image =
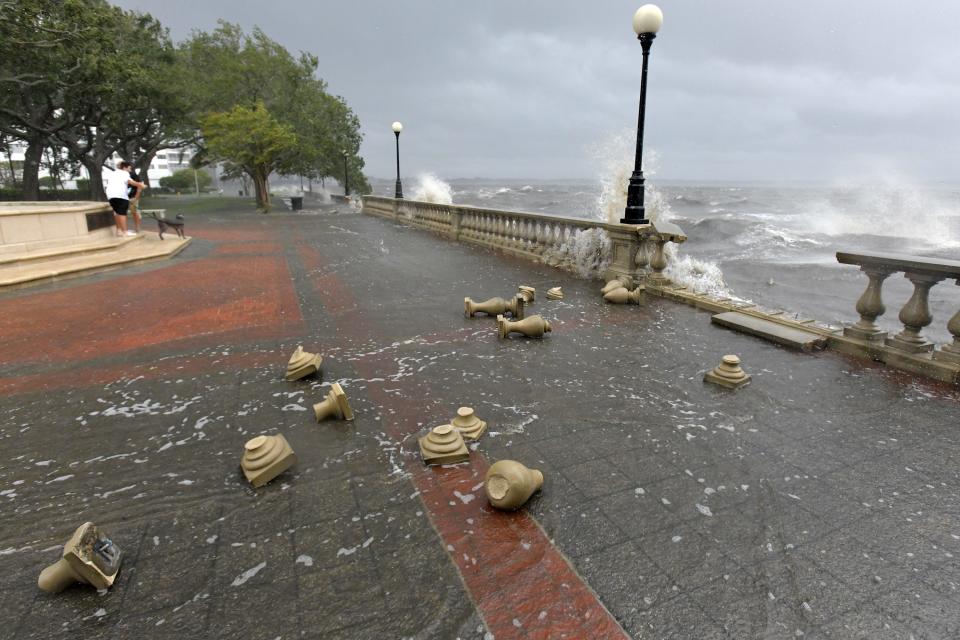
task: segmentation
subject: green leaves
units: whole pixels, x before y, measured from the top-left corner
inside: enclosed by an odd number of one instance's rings
[[[284,170],[284,159],[289,158],[297,146],[298,140],[291,127],[277,121],[267,110],[261,101],[252,108],[239,105],[226,112],[208,114],[201,122],[202,133],[211,157],[242,167],[253,179],[257,187],[258,205],[262,210],[269,210],[269,195],[265,191],[266,181],[271,172]]]
[[[164,26],[149,14],[124,10],[103,0],[0,0],[0,135],[28,142],[33,157],[39,158],[45,148],[67,149],[72,161],[81,162],[91,174],[92,198],[102,198],[99,175],[103,163],[116,151],[143,170],[160,147],[198,146],[197,159],[224,160],[264,184],[271,171],[316,178],[331,176],[343,181],[343,152],[347,153],[351,185],[360,190],[367,188],[360,151],[359,120],[342,98],[328,94],[326,83],[316,76],[318,61],[315,55],[300,52],[296,57],[258,28],[246,33],[238,26],[222,21],[213,32],[196,32],[178,47],[173,45]],[[33,191],[37,189],[35,161],[31,166]],[[237,126],[244,135],[237,135],[228,128]],[[24,191],[29,180],[24,168]]]
[[[237,106],[254,107],[259,104],[278,122],[289,126],[297,141],[276,162],[275,171],[288,175],[299,175],[316,179],[329,176],[343,180],[343,150],[349,155],[350,183],[359,191],[370,190],[362,173],[363,161],[358,154],[361,141],[359,120],[342,98],[328,94],[326,82],[316,77],[317,58],[305,52],[295,58],[281,45],[256,28],[248,35],[237,25],[221,22],[212,33],[196,32],[179,48],[180,64],[187,82],[197,119],[201,120],[210,113],[223,113]]]
[[[160,186],[164,188],[182,192],[193,192],[197,187],[202,191],[208,188],[212,181],[212,177],[206,171],[193,169],[182,169],[173,173],[173,176],[165,177],[160,179]]]

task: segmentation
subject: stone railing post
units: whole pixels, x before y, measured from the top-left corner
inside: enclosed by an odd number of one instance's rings
[[[687,239],[685,233],[675,224],[664,221],[653,221],[652,230],[649,234],[650,240],[654,245],[653,255],[650,257],[649,264],[652,271],[647,277],[647,281],[654,286],[664,286],[670,284],[671,280],[663,273],[668,264],[665,248],[667,242],[682,243]]]
[[[461,224],[462,216],[459,211],[449,211],[449,235],[450,239],[457,241],[459,240],[461,231]]]
[[[904,330],[892,338],[887,339],[886,344],[893,348],[911,353],[919,353],[932,351],[934,346],[922,336],[922,330],[932,322],[932,316],[929,309],[929,290],[944,278],[941,276],[911,272],[907,271],[904,276],[914,284],[914,290],[912,296],[900,311],[899,318],[904,325]]]
[[[649,264],[650,258],[648,254],[648,236],[644,235],[641,235],[634,261],[638,275],[638,276],[645,280],[647,268]]]
[[[607,228],[610,241],[610,263],[608,269],[603,275],[603,279],[608,281],[620,278],[628,278],[635,283],[641,283],[646,275],[643,268],[637,264],[636,257],[642,251],[642,234],[647,230],[647,226],[625,225],[620,225],[616,228]]]
[[[865,340],[883,340],[887,337],[887,333],[879,329],[875,322],[877,318],[885,313],[885,307],[882,300],[882,285],[885,280],[892,272],[881,268],[864,266],[860,268],[869,278],[868,286],[857,302],[856,309],[861,317],[857,323],[844,329],[844,335]]]
[[[935,359],[960,365],[960,310],[952,316],[946,327],[953,337],[952,343],[944,346],[933,355]],[[956,284],[960,287],[960,279],[956,279]]]
[[[668,240],[659,234],[655,234],[651,240],[655,246],[653,255],[650,260],[650,266],[653,272],[648,276],[648,280],[653,283],[660,285],[669,284],[670,280],[663,273],[668,264],[665,252],[665,246]]]

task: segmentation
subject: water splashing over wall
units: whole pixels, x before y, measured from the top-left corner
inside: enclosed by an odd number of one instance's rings
[[[636,134],[630,129],[609,138],[595,148],[594,153],[600,168],[600,192],[596,203],[595,218],[616,224],[623,217],[627,199],[627,186],[634,167]],[[668,259],[667,275],[678,284],[684,285],[698,292],[719,295],[729,295],[729,290],[723,278],[723,273],[716,263],[679,254],[677,245],[670,243],[665,247]],[[644,200],[647,218],[653,221],[669,221],[673,219],[674,213],[668,201],[651,180],[659,168],[659,155],[655,150],[649,149],[644,152],[644,174],[646,178]]]
[[[411,198],[418,201],[428,202],[436,204],[453,204],[453,190],[451,185],[442,180],[435,175],[430,173],[419,174],[418,181],[413,190]]]
[[[803,218],[804,229],[808,232],[823,234],[830,237],[868,235],[902,239],[924,250],[960,247],[960,238],[956,202],[933,190],[920,187],[904,176],[883,175],[867,180],[851,180],[836,184],[827,198],[811,201],[808,207],[809,214]]]
[[[567,265],[581,277],[586,278],[598,277],[609,268],[610,258],[610,237],[604,229],[594,229],[577,230],[569,242],[564,242],[558,247],[549,251],[544,257],[546,262]]]
[[[627,201],[627,187],[634,168],[635,144],[635,132],[627,131],[610,137],[594,149],[594,154],[598,162],[600,173],[600,191],[596,203],[595,218],[611,223],[617,223],[623,216]],[[647,217],[653,220],[661,219],[666,220],[672,215],[668,203],[650,180],[656,174],[659,167],[659,153],[655,150],[649,149],[644,152],[645,195],[644,199]]]

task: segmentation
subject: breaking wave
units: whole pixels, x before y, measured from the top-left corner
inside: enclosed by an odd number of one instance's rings
[[[414,200],[439,204],[453,204],[453,189],[450,184],[442,180],[435,175],[430,173],[419,174],[417,179],[417,183],[413,189],[412,198]]]
[[[609,137],[594,148],[594,155],[598,164],[600,184],[600,191],[596,201],[594,218],[612,223],[618,222],[623,215],[627,202],[627,186],[633,171],[635,151],[635,131],[628,130]],[[729,296],[730,292],[719,266],[714,262],[679,254],[677,246],[670,243],[667,247],[669,264],[667,274],[675,282],[700,293]],[[659,167],[659,156],[656,150],[645,150],[643,159],[645,182],[644,202],[647,217],[653,221],[672,221],[676,217],[668,199],[654,184],[651,179],[656,174]]]
[[[718,265],[712,262],[698,259],[686,254],[680,256],[673,245],[667,245],[668,261],[668,266],[664,273],[676,283],[681,284],[698,293],[722,297],[734,297],[725,281],[722,271]]]
[[[954,248],[960,246],[960,210],[955,202],[930,189],[925,189],[900,176],[885,176],[879,179],[850,181],[836,185],[829,196],[809,203],[809,216],[804,216],[804,224],[812,232],[832,237],[870,235],[919,241],[931,249]]]

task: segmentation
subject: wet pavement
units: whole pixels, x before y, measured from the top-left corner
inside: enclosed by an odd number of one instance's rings
[[[652,297],[640,308],[603,305],[596,283],[339,208],[261,216],[225,200],[214,213],[190,217],[191,246],[171,261],[0,294],[0,592],[0,638],[744,638],[954,638],[960,636],[960,391],[834,354],[800,354],[711,325],[709,314]],[[109,530],[126,555],[117,583],[105,594],[79,585],[53,596],[38,591],[35,580],[76,526],[88,519]],[[554,330],[544,340],[498,339],[493,319],[462,317],[462,299],[511,295],[521,283],[538,288],[530,311],[548,318]],[[416,436],[452,418],[460,405],[472,406],[490,426],[465,465],[428,469],[420,463]],[[505,457],[542,470],[547,481],[522,512],[507,514],[489,509],[481,485],[487,465]],[[300,463],[257,492],[243,480],[238,461],[248,437],[280,431],[289,439]],[[738,353],[754,381],[735,393],[702,383],[702,375],[726,353]],[[336,381],[344,386],[357,416],[353,422],[314,422],[310,409]],[[321,378],[284,382],[286,360],[298,344],[325,355]],[[546,301],[546,288],[561,285],[566,299]]]

